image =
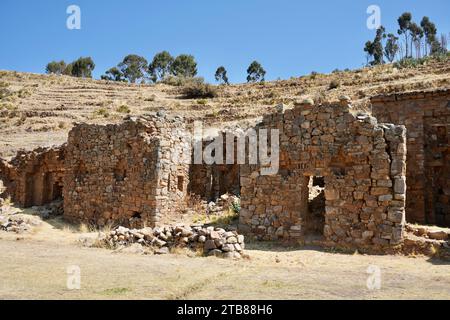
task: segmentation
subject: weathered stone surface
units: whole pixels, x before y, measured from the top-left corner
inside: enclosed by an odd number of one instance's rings
[[[448,103],[450,96],[450,89],[434,91],[401,93],[387,96],[372,97],[372,113],[380,121],[406,126],[407,135],[404,139],[392,144],[391,150],[396,153],[404,153],[407,148],[407,167],[399,161],[393,161],[391,170],[395,173],[394,187],[395,199],[406,200],[406,218],[409,222],[418,223],[424,223],[450,227],[450,164],[449,151],[450,132],[449,128],[450,110]],[[387,137],[389,138],[396,134],[395,128],[387,130]],[[403,175],[406,169],[406,181]],[[408,196],[404,196],[407,191]]]
[[[401,243],[404,224],[403,214],[405,207],[406,190],[402,190],[399,182],[394,186],[396,180],[403,181],[405,176],[406,150],[404,144],[406,140],[406,131],[403,126],[379,124],[375,118],[365,114],[353,115],[350,111],[349,101],[343,98],[340,105],[331,104],[315,105],[298,104],[288,112],[266,115],[256,129],[278,129],[280,137],[279,171],[273,175],[262,175],[262,168],[257,165],[245,165],[241,167],[241,206],[244,213],[240,217],[239,230],[259,239],[266,240],[294,240],[306,237],[312,228],[323,233],[326,242],[348,246],[393,246]],[[324,211],[322,221],[310,214],[309,192],[309,183],[312,177],[323,177],[324,182],[323,203]]]
[[[145,225],[156,226],[163,215],[179,212],[185,205],[185,201],[188,194],[189,174],[189,162],[191,155],[191,148],[183,121],[176,118],[170,119],[163,116],[144,116],[137,118],[130,117],[120,124],[102,126],[98,125],[81,124],[74,127],[69,134],[64,163],[64,215],[68,220],[93,222],[99,225],[114,223],[135,227],[141,227]],[[191,230],[178,230],[185,238],[192,235]],[[167,242],[168,233],[163,240]]]
[[[214,240],[208,240],[205,242],[204,249],[207,250],[212,250],[217,248],[216,244],[215,244]]]
[[[51,148],[38,148],[32,151],[21,151],[9,162],[0,159],[0,177],[6,189],[4,197],[10,196],[15,203],[23,207],[41,206],[49,203],[62,197],[64,170],[64,162],[66,150],[65,144],[63,146]]]
[[[447,232],[443,231],[435,230],[430,230],[432,231],[428,231],[427,235],[430,239],[439,240],[445,240],[449,239],[449,235]]]
[[[238,243],[238,241],[236,237],[232,236],[233,237],[228,237],[226,241],[227,243],[232,244]]]

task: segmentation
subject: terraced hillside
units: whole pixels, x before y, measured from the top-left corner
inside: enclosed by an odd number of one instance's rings
[[[433,62],[413,68],[398,69],[391,65],[327,74],[317,74],[286,80],[262,83],[219,86],[217,97],[210,99],[184,99],[182,92],[182,87],[163,84],[149,85],[139,85],[51,75],[42,75],[4,71],[0,71],[0,157],[6,158],[12,156],[19,148],[30,149],[40,146],[46,146],[65,142],[68,132],[75,122],[108,123],[119,121],[127,114],[139,115],[163,109],[170,113],[184,116],[187,121],[202,120],[213,128],[234,125],[245,125],[256,120],[279,104],[292,105],[295,101],[311,98],[317,101],[336,100],[342,95],[349,96],[353,101],[355,110],[370,112],[369,97],[379,94],[440,88],[450,88],[450,60]]]

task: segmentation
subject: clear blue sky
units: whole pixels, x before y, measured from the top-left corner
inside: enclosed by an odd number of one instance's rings
[[[125,55],[132,53],[143,55],[149,60],[159,51],[168,50],[174,55],[185,53],[193,54],[197,58],[199,74],[212,83],[215,70],[220,65],[224,65],[228,70],[231,82],[245,82],[247,66],[255,59],[261,62],[267,72],[266,79],[270,80],[308,74],[312,71],[329,72],[337,68],[358,68],[365,62],[363,47],[365,42],[374,38],[374,32],[366,28],[366,10],[369,5],[376,4],[382,8],[382,23],[390,31],[397,31],[396,18],[405,11],[410,11],[417,22],[426,14],[437,24],[439,32],[450,33],[450,0],[314,0],[310,1],[290,0],[115,0],[26,0],[0,0],[0,69],[42,73],[47,62],[61,59],[71,61],[81,56],[92,56],[96,64],[94,75],[97,79],[104,71],[120,62]],[[66,9],[71,3],[81,7],[81,30],[67,30],[66,25]]]

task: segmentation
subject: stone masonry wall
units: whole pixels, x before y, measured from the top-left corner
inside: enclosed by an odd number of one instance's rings
[[[3,182],[6,189],[6,196],[10,196],[15,203],[23,207],[40,206],[62,197],[65,151],[65,146],[51,148],[39,148],[32,151],[20,151],[10,162],[0,161],[0,178]]]
[[[110,223],[118,223],[128,226],[156,226],[162,216],[177,212],[184,203],[187,193],[187,186],[189,182],[189,175],[190,145],[184,130],[184,124],[180,118],[169,119],[164,116],[158,117],[149,116],[138,118],[129,118],[121,124],[103,126],[82,124],[75,127],[69,134],[67,150],[66,173],[64,180],[64,216],[70,220],[83,221],[103,225]]]
[[[216,163],[212,164],[208,164],[204,163],[200,164],[194,164],[194,159],[192,159],[192,164],[190,167],[190,179],[189,192],[199,196],[203,199],[209,201],[214,201],[224,194],[228,193],[236,195],[240,195],[240,177],[239,170],[240,166],[237,163],[236,150],[237,146],[234,142],[233,164],[226,164],[227,146],[226,140],[227,132],[218,132],[222,136],[223,144],[224,157],[221,164]],[[202,140],[203,151],[211,144],[213,140],[211,138]],[[234,139],[236,143],[236,136],[233,133]]]
[[[428,92],[416,92],[386,96],[380,96],[372,98],[372,114],[381,121],[404,125],[407,127],[407,187],[406,214],[408,222],[425,223],[446,226],[450,226],[450,90]]]
[[[240,231],[267,240],[299,240],[309,235],[305,227],[311,218],[308,201],[308,183],[311,177],[325,177],[325,200],[323,236],[326,241],[337,244],[361,247],[368,246],[388,246],[402,243],[405,220],[406,131],[404,126],[386,125],[378,124],[376,119],[365,115],[355,116],[350,111],[352,107],[344,103],[337,105],[314,105],[306,103],[297,106],[293,109],[267,115],[257,129],[280,129],[280,168],[277,175],[260,175],[260,166],[241,166],[241,200]]]

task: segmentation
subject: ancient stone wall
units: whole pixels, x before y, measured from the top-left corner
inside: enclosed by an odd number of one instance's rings
[[[434,224],[444,226],[450,226],[450,90],[428,92],[416,92],[386,96],[380,96],[372,98],[372,114],[381,121],[404,125],[407,129],[407,188],[406,215],[409,222]]]
[[[32,151],[20,151],[10,162],[0,161],[0,178],[3,182],[6,189],[5,196],[10,196],[15,203],[23,207],[40,206],[62,197],[65,153],[65,146],[51,148],[39,148]]]
[[[266,240],[295,240],[313,236],[307,226],[314,225],[315,216],[311,215],[308,195],[311,177],[324,177],[324,193],[325,201],[322,216],[323,226],[320,234],[327,242],[358,247],[396,245],[402,242],[405,219],[406,130],[404,126],[384,125],[378,124],[376,119],[365,115],[355,116],[350,112],[351,107],[345,104],[339,105],[323,105],[315,106],[305,103],[288,110],[265,116],[258,129],[278,129],[280,133],[280,168],[276,175],[261,175],[261,166],[247,165],[241,167],[241,200],[240,231]]]
[[[224,156],[220,163],[206,164],[203,160],[203,164],[195,164],[194,153],[192,156],[192,164],[190,167],[190,179],[189,192],[199,196],[203,199],[209,201],[214,201],[222,195],[228,193],[236,195],[240,195],[240,177],[239,170],[240,166],[237,162],[236,152],[237,144],[233,143],[234,152],[232,153],[233,157],[233,164],[227,164],[226,154],[228,154],[226,137],[228,133],[224,131],[217,134],[221,136],[223,144],[223,154]],[[202,151],[209,147],[215,137],[202,140]],[[234,143],[236,141],[236,137],[232,135]]]
[[[182,119],[151,116],[138,118],[130,118],[120,124],[103,126],[82,124],[75,127],[69,134],[67,149],[66,174],[64,178],[64,215],[67,219],[104,225],[108,223],[119,223],[126,226],[156,226],[162,216],[176,213],[184,205],[189,179],[190,143],[186,134]]]

